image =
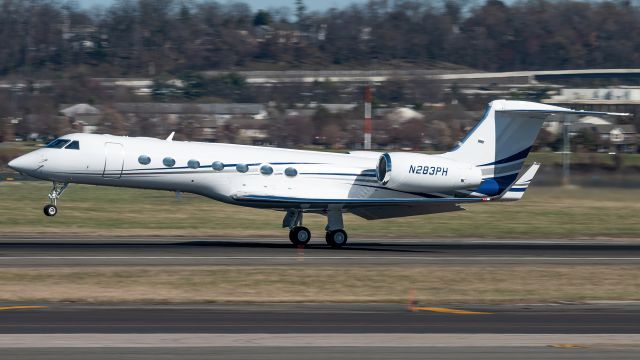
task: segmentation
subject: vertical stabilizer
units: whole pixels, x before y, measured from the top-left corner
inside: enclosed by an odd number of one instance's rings
[[[474,165],[480,168],[482,172],[483,181],[480,187],[471,193],[477,196],[495,196],[501,194],[515,181],[544,122],[551,112],[565,109],[549,105],[520,101],[497,100],[490,103],[483,117],[479,122],[458,145],[453,151],[442,155],[457,161]]]

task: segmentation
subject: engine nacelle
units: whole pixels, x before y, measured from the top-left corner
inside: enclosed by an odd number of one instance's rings
[[[443,192],[455,190],[474,189],[478,187],[482,180],[481,170],[475,166],[432,155],[399,152],[397,153],[386,153],[380,156],[376,170],[376,175],[379,182],[389,188],[396,190],[410,192]]]

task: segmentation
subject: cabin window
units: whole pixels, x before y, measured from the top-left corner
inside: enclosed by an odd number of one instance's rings
[[[165,157],[163,160],[163,164],[167,167],[171,167],[175,166],[176,161],[173,158],[169,157]]]
[[[237,164],[236,166],[236,170],[241,173],[245,173],[248,172],[249,168],[250,167],[246,164]]]
[[[212,169],[218,171],[222,171],[224,169],[224,165],[223,163],[219,161],[216,161],[212,163]]]
[[[289,167],[285,169],[284,173],[286,176],[293,177],[297,176],[298,173],[296,169],[292,167]]]
[[[72,140],[64,139],[56,139],[46,145],[46,148],[53,148],[60,149],[62,148],[70,142]]]
[[[79,145],[79,141],[72,141],[70,144],[65,147],[65,149],[69,149],[78,150],[80,149]]]
[[[138,162],[142,165],[146,165],[150,164],[151,160],[151,158],[149,156],[145,155],[140,155],[138,158]]]
[[[198,169],[200,166],[200,162],[192,159],[188,161],[187,166],[192,169]]]
[[[264,175],[269,175],[273,174],[273,168],[269,164],[265,164],[260,167],[260,172]]]

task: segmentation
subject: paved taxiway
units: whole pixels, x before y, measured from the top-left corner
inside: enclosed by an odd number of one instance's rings
[[[44,358],[49,359],[113,358],[128,359],[195,359],[216,357],[234,359],[327,359],[420,359],[424,358],[447,359],[467,358],[484,359],[600,359],[605,358],[636,359],[639,353],[640,332],[637,325],[640,318],[640,304],[611,305],[593,304],[581,305],[465,306],[466,309],[479,310],[487,314],[475,315],[422,311],[411,312],[401,305],[362,304],[334,305],[281,304],[273,305],[228,305],[150,306],[140,305],[96,306],[60,304],[41,304],[41,308],[0,311],[0,350],[4,356],[14,359]]]
[[[212,359],[244,360],[248,359],[261,360],[324,360],[328,359],[351,360],[361,359],[374,360],[420,360],[424,359],[445,360],[474,359],[479,360],[538,360],[542,359],[559,360],[600,360],[605,359],[628,360],[638,360],[638,351],[633,349],[587,348],[520,347],[506,347],[490,348],[464,347],[460,348],[444,347],[288,347],[203,347],[192,348],[184,347],[160,348],[123,348],[100,347],[96,348],[50,348],[2,349],[2,355],[8,359],[17,360],[45,359],[50,360],[105,360],[110,359],[161,360],[189,360]]]
[[[616,240],[587,241],[579,240],[502,240],[498,241],[480,240],[378,240],[351,239],[348,247],[338,250],[330,249],[318,238],[306,249],[293,249],[288,241],[280,239],[264,240],[244,239],[170,238],[142,238],[76,237],[66,238],[44,237],[0,237],[0,266],[99,265],[284,265],[297,263],[301,260],[313,264],[370,264],[383,265],[406,264],[578,264],[640,264],[640,242],[633,240],[626,241]]]
[[[348,304],[322,305],[291,304],[273,305],[239,305],[149,306],[145,305],[117,306],[88,306],[57,304],[43,305],[47,308],[20,309],[0,311],[0,334],[38,334],[42,333],[67,334],[81,333],[142,334],[174,333],[263,334],[390,334],[481,333],[504,334],[640,334],[640,304],[634,305],[628,304],[619,306],[594,304],[573,305],[481,306],[463,306],[467,310],[485,313],[461,315],[447,309],[456,310],[457,306],[445,308],[445,312],[423,311],[410,311],[402,305]]]

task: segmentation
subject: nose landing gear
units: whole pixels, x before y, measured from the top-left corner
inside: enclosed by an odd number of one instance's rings
[[[43,211],[45,215],[50,217],[54,216],[58,213],[57,204],[57,199],[61,196],[68,186],[68,183],[63,183],[53,182],[53,187],[51,191],[48,196],[49,200],[49,204],[44,206]]]
[[[54,205],[48,204],[50,205],[45,205],[43,210],[45,215],[48,216],[54,216],[56,215],[58,211],[56,206]]]

